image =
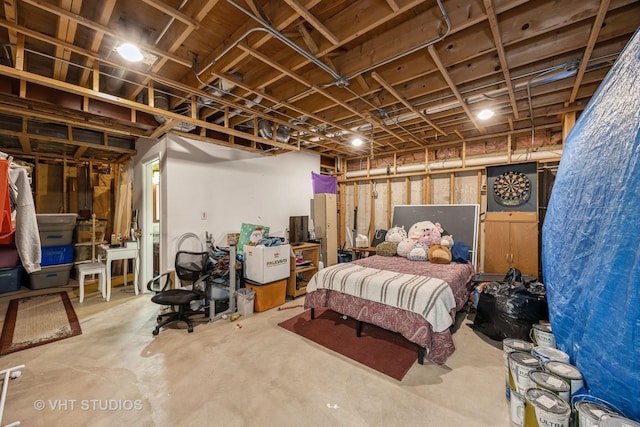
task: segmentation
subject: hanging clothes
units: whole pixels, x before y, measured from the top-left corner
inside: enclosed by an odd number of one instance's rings
[[[10,159],[0,159],[0,206],[2,206],[2,210],[0,213],[0,244],[12,244],[14,239],[14,229],[11,216],[12,211],[11,206],[11,202],[9,178]]]
[[[28,175],[26,169],[17,165],[11,164],[10,173],[11,182],[17,187],[15,243],[23,265],[24,269],[29,273],[35,272],[41,270],[41,244],[37,220],[35,207]]]

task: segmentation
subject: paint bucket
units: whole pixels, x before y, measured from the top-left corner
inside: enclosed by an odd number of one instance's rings
[[[571,405],[553,393],[546,390],[535,388],[529,388],[525,394],[525,417],[523,427],[545,427],[549,426],[558,427],[570,427]]]
[[[597,427],[602,416],[606,414],[615,415],[619,415],[616,411],[604,404],[585,400],[575,402],[574,406],[576,413],[577,427]]]
[[[510,352],[517,351],[528,352],[530,353],[534,346],[529,342],[520,339],[512,338],[505,338],[502,343],[503,343],[503,355],[505,370],[505,381],[506,397],[508,401],[510,398],[509,373],[509,361],[508,356]]]
[[[524,422],[524,397],[520,394],[511,389],[510,410],[510,415],[512,423],[517,426],[522,427]]]
[[[570,386],[562,378],[550,373],[542,371],[532,371],[528,374],[533,387],[550,391],[570,404]]]
[[[640,427],[640,423],[624,417],[616,415],[611,415],[605,414],[607,415],[603,415],[599,422],[598,427]]]
[[[537,324],[533,324],[530,333],[530,337],[533,343],[537,346],[545,347],[556,348],[556,340],[550,325],[545,323],[539,323]]]
[[[561,350],[554,348],[540,346],[536,346],[532,349],[531,353],[540,359],[542,363],[550,360],[554,360],[566,363],[569,363],[569,355]]]
[[[570,387],[570,395],[572,396],[585,385],[582,375],[578,369],[578,368],[573,365],[567,363],[554,360],[543,362],[543,369],[563,379]]]
[[[512,390],[519,394],[524,395],[525,391],[532,386],[531,385],[528,375],[529,372],[540,368],[540,360],[530,353],[515,351],[510,353],[509,354],[509,385]]]

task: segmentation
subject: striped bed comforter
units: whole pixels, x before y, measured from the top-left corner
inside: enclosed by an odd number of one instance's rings
[[[456,301],[448,283],[441,279],[431,277],[384,270],[359,265],[355,263],[343,263],[326,268],[316,273],[307,285],[307,294],[319,289],[329,289],[345,294],[391,306],[418,314],[430,323],[435,332],[441,332],[447,329],[453,323],[451,311],[456,308]]]

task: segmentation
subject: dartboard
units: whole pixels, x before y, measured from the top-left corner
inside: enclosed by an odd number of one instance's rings
[[[497,203],[506,206],[518,206],[527,202],[531,194],[531,184],[529,178],[523,173],[515,171],[508,171],[496,177],[493,186],[494,198]]]

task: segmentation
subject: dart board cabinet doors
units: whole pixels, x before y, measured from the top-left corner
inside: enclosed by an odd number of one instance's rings
[[[537,162],[528,163],[514,164],[487,167],[487,211],[484,230],[485,246],[484,255],[484,273],[506,273],[510,267],[516,267],[524,274],[539,276],[539,234],[537,204]]]

